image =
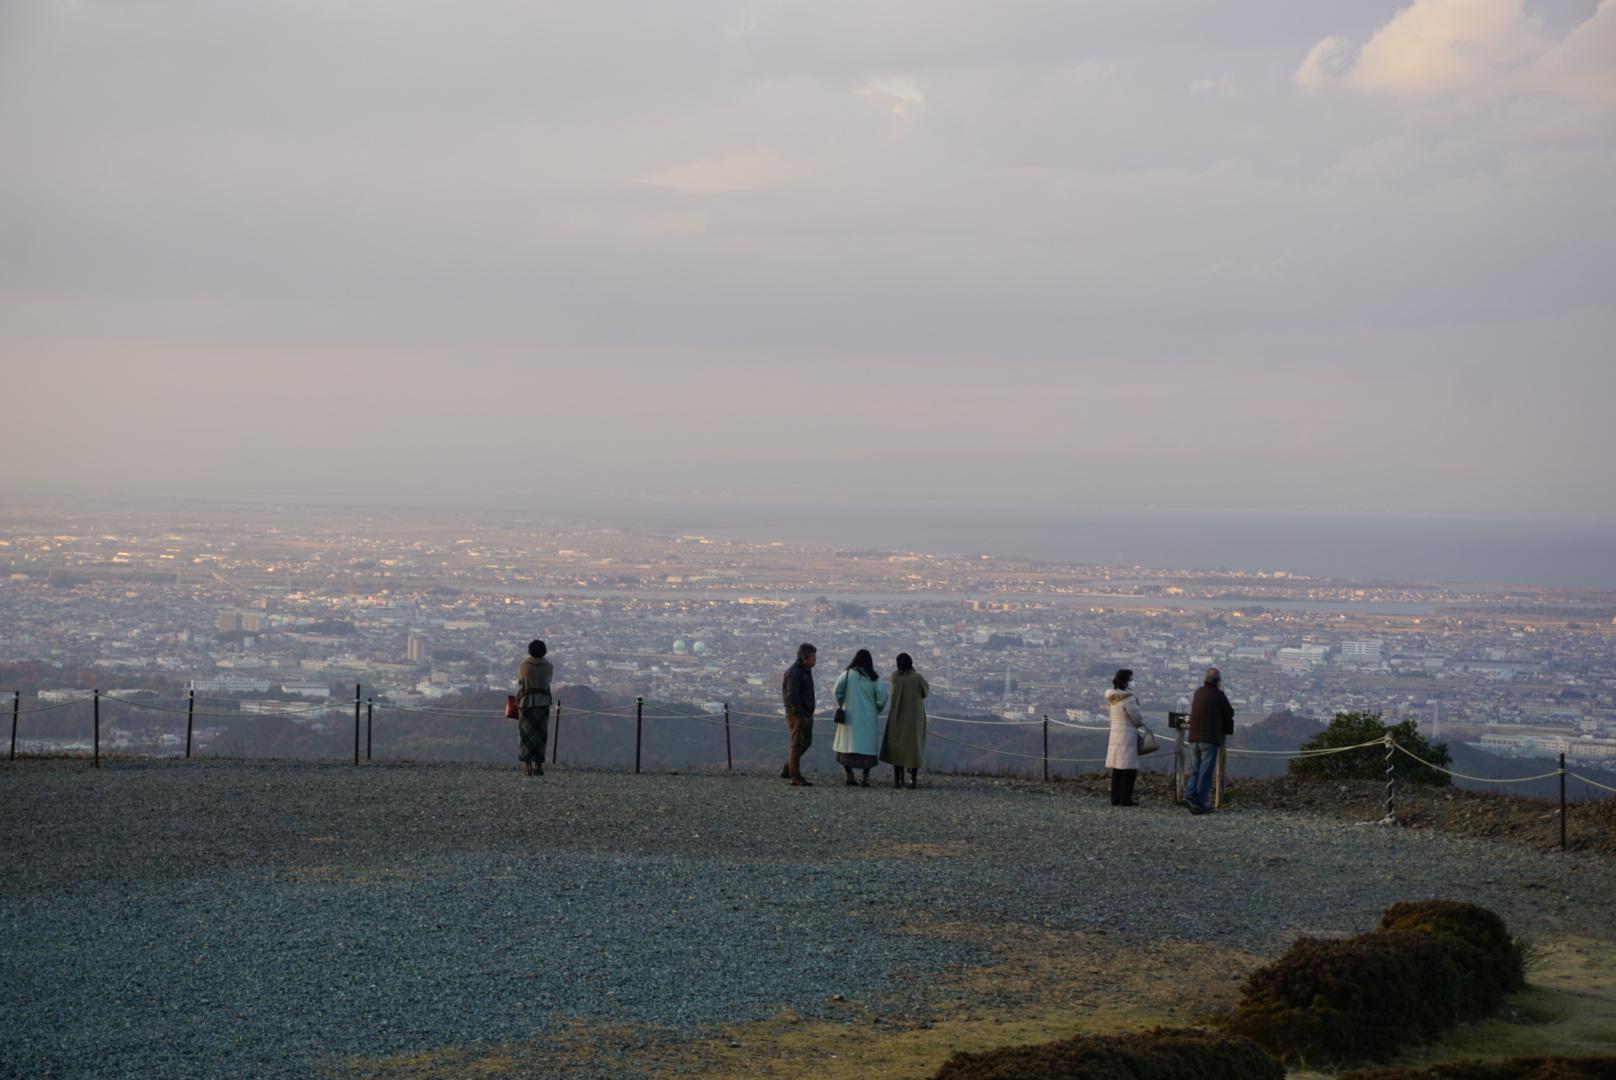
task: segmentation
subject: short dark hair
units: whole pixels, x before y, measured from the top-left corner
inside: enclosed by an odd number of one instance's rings
[[[914,670],[913,660],[911,655],[905,652],[900,652],[896,658],[896,666],[898,671],[903,672]]]
[[[543,658],[547,653],[547,647],[544,641],[536,639],[531,641],[528,647],[528,653],[530,657],[537,658]]]
[[[813,644],[807,643],[803,643],[798,646],[797,655],[798,661],[803,660],[810,656],[817,654],[817,648]]]
[[[1114,689],[1126,690],[1133,677],[1133,670],[1124,668],[1117,671],[1113,677],[1112,684]]]

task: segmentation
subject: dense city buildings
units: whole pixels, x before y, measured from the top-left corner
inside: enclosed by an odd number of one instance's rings
[[[1616,760],[1616,595],[1566,590],[1323,580],[1277,570],[1240,572],[1055,564],[960,553],[836,549],[540,524],[467,525],[393,515],[347,523],[305,512],[261,509],[218,513],[14,516],[0,523],[0,674],[37,702],[69,701],[94,689],[193,691],[240,709],[293,713],[309,725],[352,712],[354,689],[403,707],[510,689],[516,662],[533,636],[550,641],[562,687],[710,707],[726,702],[774,707],[778,678],[800,640],[813,640],[837,668],[859,647],[870,647],[886,669],[897,651],[911,652],[948,710],[987,718],[1098,721],[1110,672],[1130,666],[1147,711],[1182,709],[1204,666],[1219,665],[1243,726],[1280,711],[1325,718],[1340,710],[1372,710],[1499,754],[1566,754],[1571,760]]]

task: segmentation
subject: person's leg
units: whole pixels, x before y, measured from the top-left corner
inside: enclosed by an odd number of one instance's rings
[[[1121,777],[1121,770],[1112,768],[1110,778],[1110,801],[1113,806],[1120,805]]]
[[[856,786],[857,782],[854,777],[853,770],[851,766],[844,765],[845,781],[846,786]]]
[[[800,777],[800,733],[801,719],[789,711],[786,715],[788,734],[788,753],[786,765],[783,774],[784,778],[793,779]]]
[[[894,774],[895,786],[899,788],[903,787],[903,775],[904,769],[900,766],[894,765]]]
[[[918,786],[918,768],[911,768],[909,771],[909,787],[915,790]]]
[[[549,736],[550,706],[545,706],[536,710],[536,728],[537,732],[536,745],[537,752],[533,764],[535,775],[543,775],[543,765],[547,752]]]
[[[861,782],[861,786],[869,786],[870,769],[865,767],[862,771]]]
[[[799,786],[809,786],[809,782],[803,777],[801,770],[801,759],[811,745],[812,739],[812,718],[792,716],[793,725],[791,729],[791,756],[788,763],[792,774],[792,783]]]
[[[1123,770],[1122,795],[1121,805],[1128,806],[1137,805],[1134,795],[1134,788],[1138,773],[1137,769]]]
[[[1218,748],[1216,744],[1203,742],[1192,743],[1193,750],[1190,780],[1186,794],[1186,800],[1191,806],[1204,811],[1210,808],[1210,801],[1213,779],[1215,774]]]

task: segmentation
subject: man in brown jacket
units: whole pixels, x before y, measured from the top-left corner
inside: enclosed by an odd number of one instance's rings
[[[798,647],[796,660],[786,672],[782,681],[782,696],[788,732],[788,758],[780,776],[789,780],[792,786],[813,786],[801,775],[800,760],[811,744],[813,731],[813,716],[816,704],[812,669],[817,660],[817,648],[805,642]]]
[[[1194,815],[1206,814],[1213,809],[1210,803],[1214,775],[1225,737],[1233,733],[1234,709],[1221,688],[1221,675],[1216,667],[1206,669],[1202,686],[1194,693],[1188,720],[1191,755],[1189,777],[1182,803]]]

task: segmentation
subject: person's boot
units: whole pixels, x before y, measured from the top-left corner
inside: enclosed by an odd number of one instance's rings
[[[845,777],[845,786],[858,786],[852,768],[844,767]]]
[[[785,779],[791,779],[790,766],[788,762],[785,766],[784,764],[780,773],[780,778]]]
[[[867,787],[869,786],[870,769],[863,769],[861,778],[860,786]]]
[[[894,766],[894,773],[895,787],[901,789],[903,786],[903,768],[899,766]]]
[[[909,789],[915,789],[918,787],[918,768],[913,768],[909,770]]]

